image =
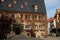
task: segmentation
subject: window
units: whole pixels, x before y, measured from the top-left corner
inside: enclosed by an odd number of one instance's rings
[[[11,7],[13,5],[9,4],[8,3],[8,7]]]
[[[29,26],[27,25],[25,25],[25,28],[29,28]]]
[[[39,20],[43,20],[43,15],[41,13],[39,16]]]
[[[13,4],[16,4],[16,0],[12,1],[15,3]]]
[[[37,15],[33,15],[32,18],[33,20],[37,20]]]
[[[26,14],[25,16],[26,20],[28,17]]]
[[[34,6],[34,7],[36,13],[38,9],[38,5],[36,3]]]
[[[30,15],[25,15],[26,20],[27,19],[30,19]]]
[[[44,21],[46,16],[44,14],[43,13],[42,18]]]
[[[31,30],[30,25],[25,25],[25,29],[28,30],[30,30],[30,28]]]
[[[21,16],[21,19],[23,19],[23,15],[19,15]]]
[[[32,19],[34,19],[34,15],[32,15]]]
[[[36,21],[37,18],[37,15],[34,16]]]
[[[29,3],[25,2],[25,6],[26,5]]]
[[[28,15],[28,19],[30,19],[30,15]]]
[[[41,19],[41,15],[39,15],[39,21]]]
[[[36,25],[34,25],[34,29],[37,30],[38,28],[38,26]]]
[[[19,6],[22,8],[23,8],[23,5]]]
[[[4,2],[6,0],[1,0],[1,2]]]
[[[39,25],[39,29],[41,30],[44,30],[44,25]]]
[[[20,18],[20,14],[15,14],[15,18],[17,19]]]

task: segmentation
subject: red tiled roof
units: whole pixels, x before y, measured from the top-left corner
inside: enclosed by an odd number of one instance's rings
[[[50,18],[49,17],[48,22],[50,22],[54,20],[54,17]]]

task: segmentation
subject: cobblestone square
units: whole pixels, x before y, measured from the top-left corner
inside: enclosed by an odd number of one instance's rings
[[[53,36],[49,36],[45,38],[39,38],[29,37],[17,35],[14,36],[9,39],[5,39],[8,40],[60,40],[60,37]]]

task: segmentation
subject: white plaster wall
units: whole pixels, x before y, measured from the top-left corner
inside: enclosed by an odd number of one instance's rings
[[[48,35],[50,33],[49,30],[50,26],[50,22],[48,22],[48,27],[47,31],[48,29]]]
[[[56,29],[56,19],[54,19],[54,26]]]

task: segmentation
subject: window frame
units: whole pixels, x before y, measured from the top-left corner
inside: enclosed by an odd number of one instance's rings
[[[39,25],[39,29],[42,30],[44,30],[45,25],[44,27],[44,25]]]
[[[25,25],[25,29],[28,30],[32,29],[31,28],[30,25]]]

